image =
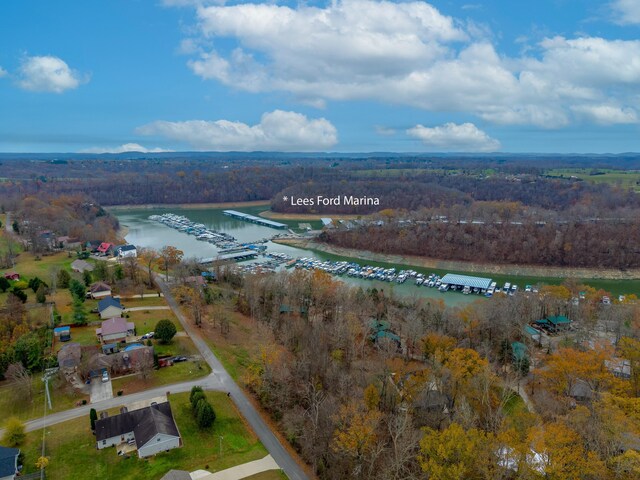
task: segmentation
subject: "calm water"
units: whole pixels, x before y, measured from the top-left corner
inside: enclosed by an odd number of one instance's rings
[[[215,246],[207,242],[197,240],[194,236],[183,233],[158,222],[147,219],[150,215],[168,213],[183,215],[195,222],[201,223],[214,230],[232,234],[239,242],[251,242],[271,237],[282,231],[234,219],[223,215],[222,209],[156,208],[152,209],[130,209],[112,210],[122,225],[128,227],[127,242],[138,246],[159,249],[166,245],[172,245],[183,251],[186,257],[206,258],[215,256],[218,250]],[[466,296],[459,293],[440,293],[435,288],[417,287],[410,280],[403,284],[399,284],[343,277],[338,277],[349,284],[369,288],[373,287],[388,292],[393,290],[396,294],[441,299],[450,305],[470,303],[480,298],[473,295]],[[346,259],[331,255],[268,242],[268,251],[284,253],[296,258],[310,257],[326,260]],[[265,207],[254,207],[252,208],[235,209],[255,215]],[[279,221],[297,228],[298,221]],[[363,260],[351,259],[361,264],[372,264]]]

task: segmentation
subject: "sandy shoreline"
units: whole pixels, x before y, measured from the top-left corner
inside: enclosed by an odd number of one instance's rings
[[[587,268],[572,268],[514,265],[496,265],[459,261],[440,260],[426,257],[386,254],[350,249],[329,245],[306,239],[279,239],[274,242],[301,248],[312,249],[339,256],[359,258],[366,260],[435,269],[507,275],[539,277],[595,279],[612,280],[635,280],[640,279],[640,269],[632,269],[624,271]]]
[[[104,206],[105,209],[110,210],[124,210],[145,209],[168,208],[198,209],[217,208],[236,208],[258,206],[269,206],[271,201],[265,200],[258,200],[260,201],[236,202],[206,203],[180,204],[154,204],[132,205],[124,205]]]

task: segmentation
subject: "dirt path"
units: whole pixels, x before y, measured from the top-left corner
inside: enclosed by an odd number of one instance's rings
[[[301,248],[312,249],[335,255],[358,258],[372,261],[446,270],[521,276],[567,278],[601,279],[614,280],[629,280],[640,279],[640,269],[631,269],[624,271],[608,269],[550,267],[522,265],[498,265],[459,261],[450,261],[418,256],[385,254],[339,247],[318,242],[312,239],[294,239],[286,238],[273,240],[274,242]]]

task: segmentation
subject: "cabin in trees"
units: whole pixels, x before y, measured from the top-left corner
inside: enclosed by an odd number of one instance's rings
[[[103,449],[111,446],[115,446],[119,455],[137,450],[139,458],[148,457],[164,451],[168,451],[182,446],[182,440],[168,401],[129,411],[126,407],[122,407],[120,415],[108,416],[98,419],[95,423],[95,429],[97,444],[97,449]]]
[[[124,308],[119,300],[112,297],[106,297],[98,302],[98,312],[102,320],[106,319],[121,316],[124,310]]]
[[[111,296],[111,287],[104,282],[96,282],[91,285],[87,294],[90,298],[97,299]]]
[[[555,333],[562,331],[568,330],[571,325],[571,320],[564,316],[549,316],[549,317],[535,321],[535,325],[550,332]]]
[[[96,329],[96,334],[101,343],[105,344],[117,342],[125,341],[127,337],[135,334],[135,326],[133,322],[129,322],[125,319],[120,317],[114,317],[102,322],[101,328]]]

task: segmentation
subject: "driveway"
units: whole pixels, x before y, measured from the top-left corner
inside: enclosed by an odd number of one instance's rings
[[[91,385],[90,403],[92,404],[113,398],[112,383],[110,378],[108,382],[102,382],[101,377],[97,377],[92,380]]]

